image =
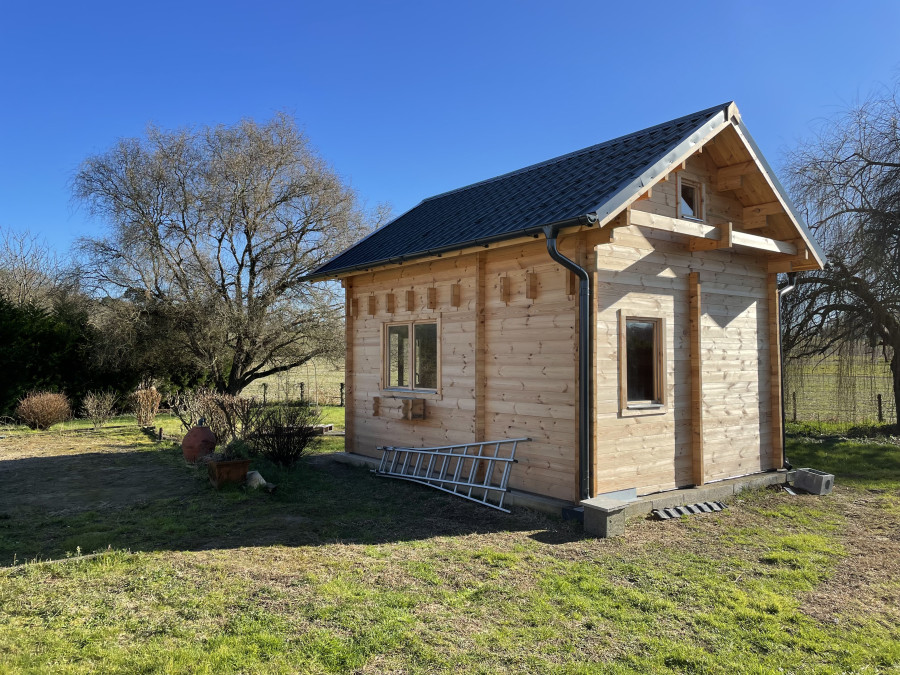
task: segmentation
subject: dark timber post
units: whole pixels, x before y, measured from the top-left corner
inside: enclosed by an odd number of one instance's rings
[[[795,424],[797,421],[797,402],[796,391],[792,391],[792,420]]]
[[[877,400],[878,422],[882,424],[884,420],[883,413],[883,407],[882,396],[879,392],[877,395]]]
[[[340,407],[344,407],[345,403],[345,383],[341,381],[340,386]]]

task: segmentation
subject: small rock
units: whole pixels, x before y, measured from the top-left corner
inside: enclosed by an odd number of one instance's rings
[[[255,489],[268,486],[267,482],[258,471],[251,471],[247,473],[246,482],[247,487]]]

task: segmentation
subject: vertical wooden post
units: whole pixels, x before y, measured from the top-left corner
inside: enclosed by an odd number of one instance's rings
[[[354,416],[355,412],[354,397],[355,390],[354,363],[354,328],[355,314],[349,310],[355,306],[356,301],[353,297],[353,280],[351,276],[343,280],[345,291],[347,313],[345,319],[345,345],[346,349],[345,364],[344,410],[345,418],[345,451],[353,453],[356,449]]]
[[[390,292],[385,295],[385,306],[387,313],[392,314],[395,312],[395,298],[394,293]]]
[[[882,394],[878,393],[877,396],[877,402],[878,422],[882,424],[884,420],[883,411],[883,407]]]
[[[780,324],[779,317],[779,293],[777,285],[777,273],[769,273],[767,281],[767,291],[769,307],[769,318],[770,388],[771,440],[771,464],[773,468],[781,468],[783,464],[783,429],[782,406],[781,377]]]
[[[792,391],[792,420],[795,424],[797,421],[797,396],[796,391]]]
[[[436,289],[433,285],[432,287],[427,288],[427,299],[426,303],[428,309],[434,310],[437,306],[437,293]]]
[[[486,293],[485,254],[479,251],[475,258],[475,350],[475,403],[474,438],[475,442],[485,442],[486,398],[485,392],[486,386],[486,309],[485,305]],[[486,465],[482,462],[479,466],[476,473],[476,480],[484,480]]]
[[[414,290],[406,290],[406,311],[410,312],[414,311],[415,307],[415,294]]]
[[[536,273],[528,272],[526,275],[526,298],[533,300],[537,298],[538,281]]]
[[[703,485],[705,481],[705,473],[703,439],[703,405],[701,323],[702,310],[701,303],[701,286],[699,282],[699,273],[691,272],[688,279],[689,283],[689,313],[690,353],[691,412],[692,481],[696,485]]]
[[[460,284],[456,283],[451,285],[451,289],[450,297],[451,295],[450,304],[453,307],[459,307],[461,303],[461,288]]]

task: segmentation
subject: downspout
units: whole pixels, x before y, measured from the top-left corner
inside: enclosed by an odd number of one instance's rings
[[[581,500],[591,498],[590,474],[593,456],[592,440],[593,436],[592,401],[592,342],[593,328],[591,324],[591,304],[592,300],[591,277],[587,271],[558,251],[557,242],[560,224],[543,226],[543,231],[546,238],[548,252],[551,258],[575,274],[579,279],[579,333],[578,337],[579,357],[579,396],[578,417],[579,439],[579,487]]]
[[[782,452],[783,468],[790,470],[792,466],[789,462],[786,455],[786,423],[784,375],[784,359],[783,344],[781,338],[781,326],[780,317],[781,299],[794,290],[795,286],[796,273],[788,273],[788,285],[779,289],[779,314],[778,319],[780,371],[781,414]]]

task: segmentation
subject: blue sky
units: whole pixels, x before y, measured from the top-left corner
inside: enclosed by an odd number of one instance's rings
[[[816,123],[896,77],[900,63],[900,2],[665,2],[619,3],[556,1],[274,2],[26,2],[6,0],[0,25],[0,227],[32,230],[63,250],[78,236],[99,234],[104,226],[71,201],[69,183],[81,159],[110,147],[118,137],[140,135],[149,121],[165,127],[235,122],[244,116],[264,120],[281,109],[294,115],[318,150],[371,206],[388,201],[398,215],[426,197],[732,99],[769,161],[778,167],[784,150],[812,132]]]

